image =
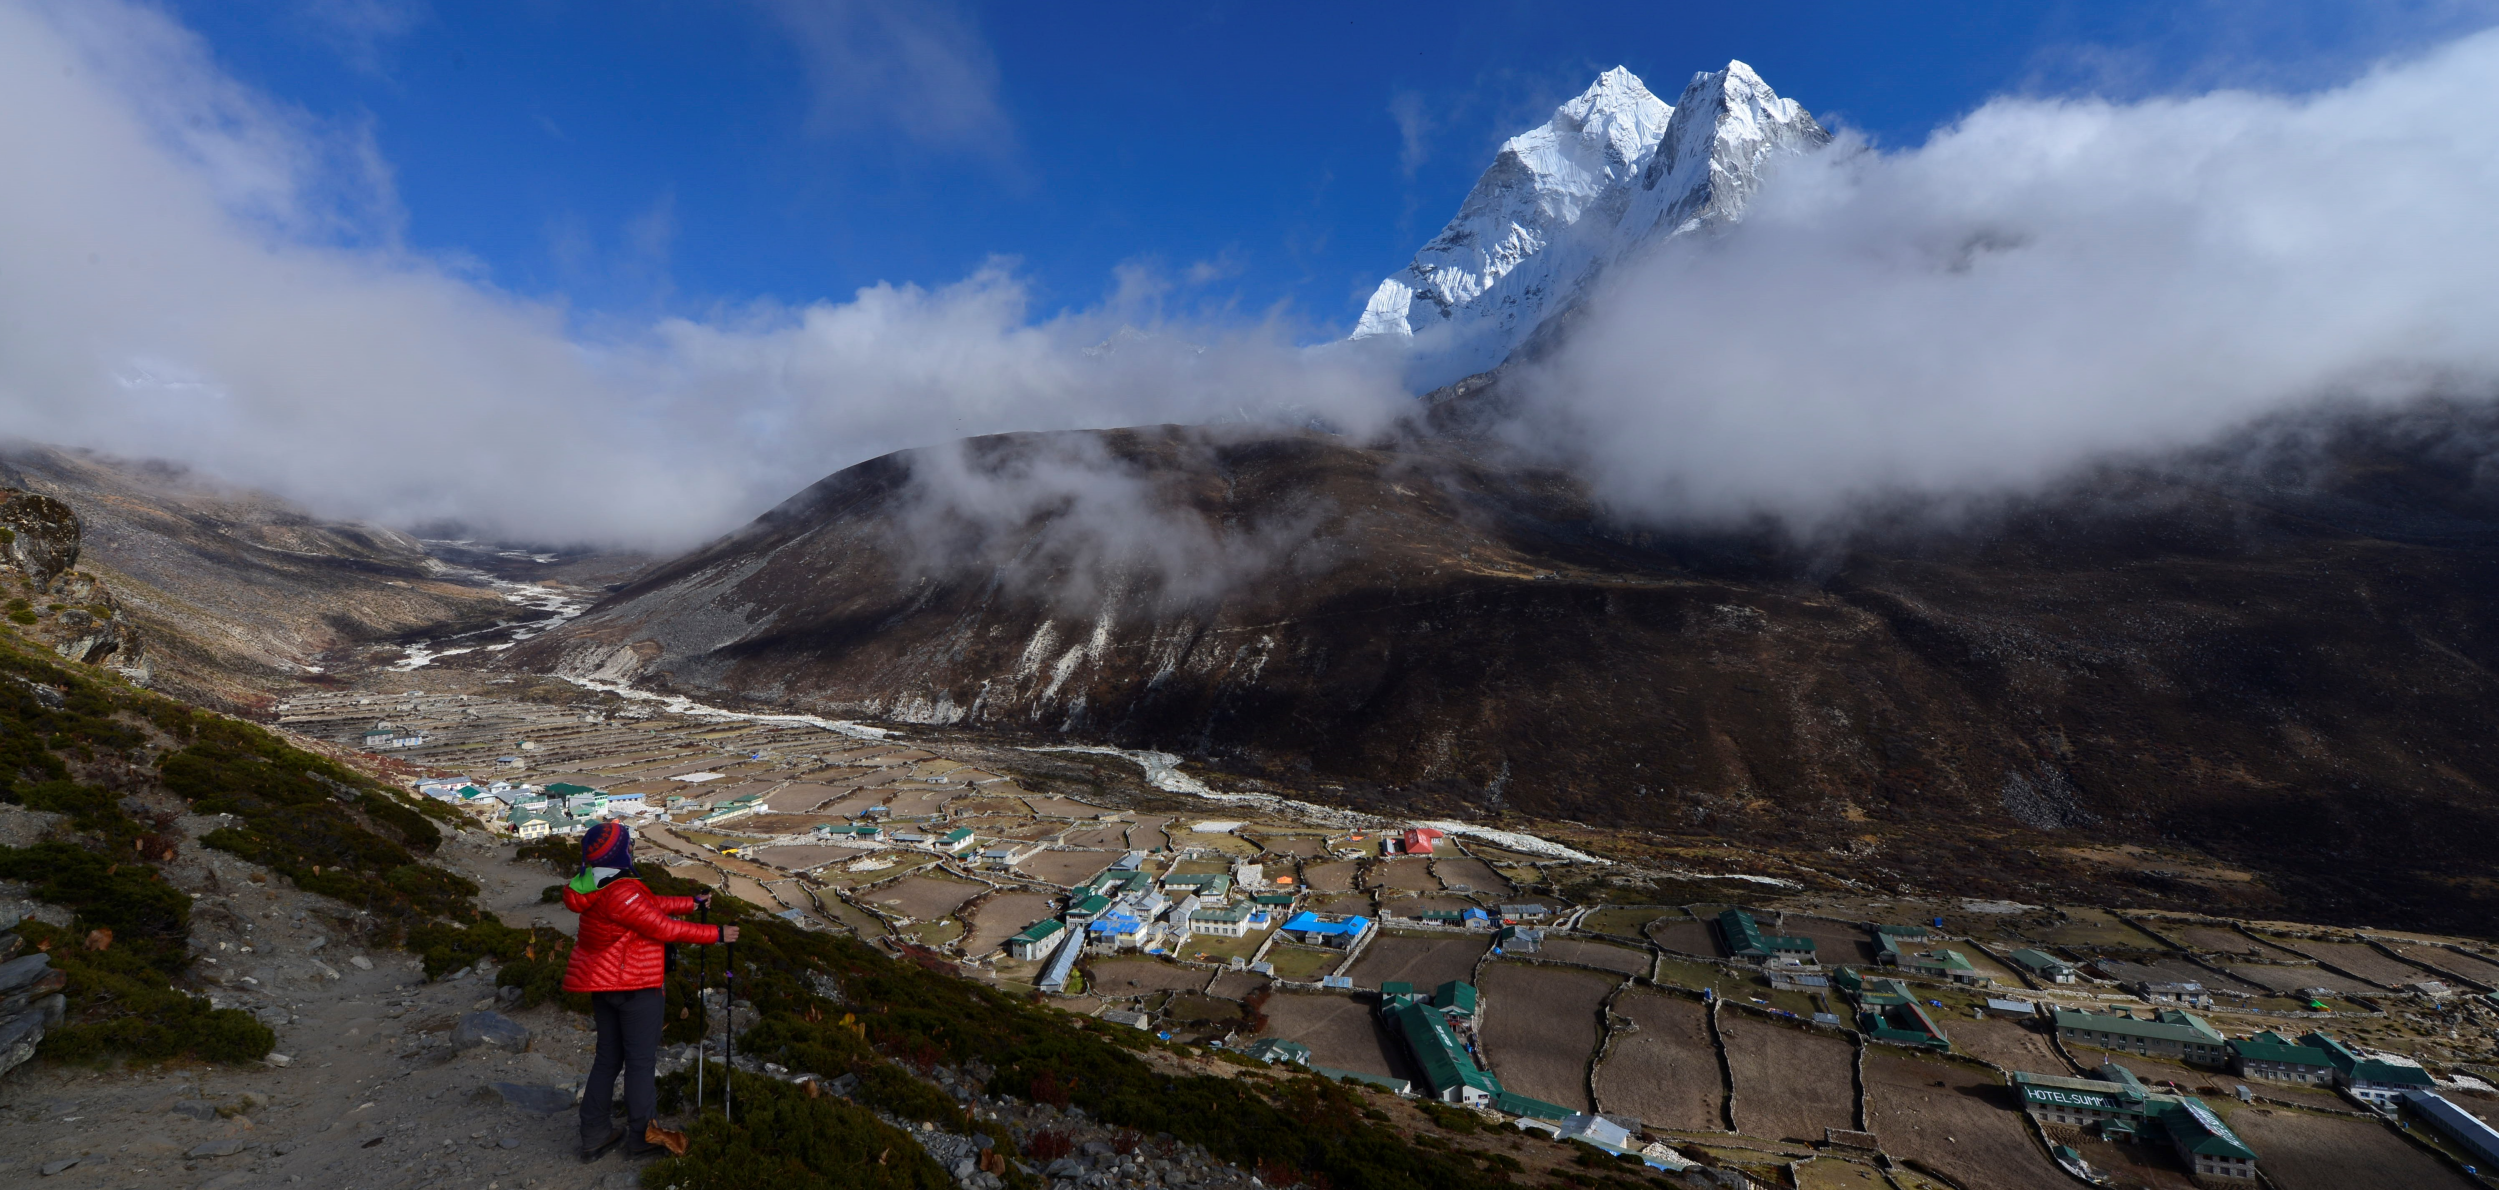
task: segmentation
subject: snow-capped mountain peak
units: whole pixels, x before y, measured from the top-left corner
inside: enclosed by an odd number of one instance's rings
[[[1684,90],[1669,129],[1641,172],[1641,197],[1634,199],[1623,227],[1623,248],[1628,252],[1656,238],[1716,222],[1736,222],[1760,183],[1760,168],[1772,155],[1810,150],[1828,142],[1829,136],[1796,101],[1779,97],[1746,63],[1731,60],[1722,71],[1696,73]]]
[[[1626,68],[1606,70],[1587,91],[1559,107],[1545,124],[1506,140],[1449,225],[1419,252],[1403,275],[1385,280],[1374,295],[1353,338],[1413,334],[1425,325],[1494,317],[1521,292],[1542,292],[1552,284],[1556,265],[1593,263],[1595,254],[1567,250],[1572,229],[1593,213],[1613,223],[1673,114]],[[1521,265],[1538,264],[1521,275]]]
[[[1661,239],[1737,219],[1759,184],[1761,166],[1772,155],[1809,150],[1829,137],[1795,101],[1781,98],[1746,64],[1735,60],[1721,71],[1696,74],[1675,106],[1661,102],[1626,68],[1608,70],[1585,92],[1559,107],[1547,123],[1506,140],[1453,219],[1399,275],[1382,280],[1350,338],[1403,340],[1412,353],[1411,382],[1428,389],[1498,365],[1551,316],[1581,300],[1604,267]]]

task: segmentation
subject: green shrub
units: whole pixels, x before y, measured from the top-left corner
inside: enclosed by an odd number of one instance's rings
[[[71,908],[74,922],[68,930],[28,921],[17,928],[30,942],[49,950],[54,966],[67,974],[68,1020],[48,1032],[39,1053],[65,1061],[90,1062],[115,1053],[148,1061],[186,1057],[227,1063],[257,1060],[274,1045],[274,1033],[241,1010],[218,1010],[173,986],[172,979],[188,967],[189,897],[165,884],[157,871],[143,862],[114,860],[68,843],[48,842],[27,848],[0,848],[0,878],[28,881],[35,897]],[[100,950],[87,949],[86,942],[96,929],[110,929],[112,940]]]
[[[643,1172],[644,1186],[672,1186],[682,1190],[752,1190],[755,1186],[783,1190],[950,1190],[954,1182],[909,1135],[880,1121],[870,1110],[832,1097],[810,1098],[800,1089],[780,1081],[741,1075],[736,1079],[736,1122],[725,1122],[718,1112],[706,1112],[690,1130],[687,1156],[659,1160]],[[716,1096],[723,1071],[715,1065],[706,1075]],[[681,1072],[667,1081],[682,1082],[689,1077]]]
[[[549,836],[516,845],[514,857],[515,862],[538,861],[557,873],[568,876],[576,874],[581,868],[581,845],[576,839]]]

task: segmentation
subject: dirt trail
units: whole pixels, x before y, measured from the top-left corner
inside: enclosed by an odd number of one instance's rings
[[[197,898],[193,934],[207,993],[272,1025],[287,1066],[222,1067],[185,1063],[104,1071],[32,1062],[0,1079],[0,1119],[11,1139],[0,1151],[0,1185],[33,1182],[43,1167],[75,1157],[79,1163],[40,1181],[47,1190],[133,1186],[175,1186],[225,1190],[284,1185],[373,1188],[433,1184],[529,1188],[633,1185],[640,1163],[613,1154],[586,1168],[573,1155],[575,1117],[568,1101],[587,1070],[594,1043],[587,1019],[550,1006],[506,1013],[533,1032],[527,1052],[451,1048],[451,1032],[458,1015],[497,1005],[486,974],[427,984],[415,958],[401,952],[359,948],[332,924],[351,915],[335,901],[249,878],[258,869],[187,841],[166,875]],[[571,931],[575,917],[539,894],[559,879],[542,865],[511,862],[511,846],[473,831],[448,836],[436,860],[480,882],[479,902],[516,927],[537,923]],[[515,1105],[490,1088],[496,1083],[552,1089],[560,1108],[546,1115]],[[194,839],[215,821],[186,822]]]

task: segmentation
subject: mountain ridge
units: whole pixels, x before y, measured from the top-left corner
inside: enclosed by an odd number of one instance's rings
[[[1731,61],[1719,71],[1695,73],[1674,106],[1663,103],[1627,68],[1613,67],[1541,125],[1506,140],[1451,219],[1400,274],[1381,281],[1347,339],[1401,344],[1410,356],[1409,382],[1430,390],[1498,366],[1589,295],[1602,273],[1670,239],[1741,220],[1771,157],[1816,149],[1830,137],[1795,100],[1780,98],[1745,62]]]

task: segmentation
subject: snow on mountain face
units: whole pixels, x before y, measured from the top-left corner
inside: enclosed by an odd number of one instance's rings
[[[1730,62],[1726,70],[1696,74],[1676,106],[1661,103],[1635,75],[1620,67],[1605,72],[1588,91],[1560,107],[1548,123],[1508,140],[1445,229],[1421,250],[1403,274],[1385,279],[1369,302],[1350,339],[1403,338],[1411,342],[1410,382],[1428,389],[1498,365],[1552,315],[1579,301],[1605,267],[1663,238],[1738,219],[1758,185],[1761,165],[1774,154],[1810,150],[1830,137],[1794,101],[1781,99],[1743,62]]]

